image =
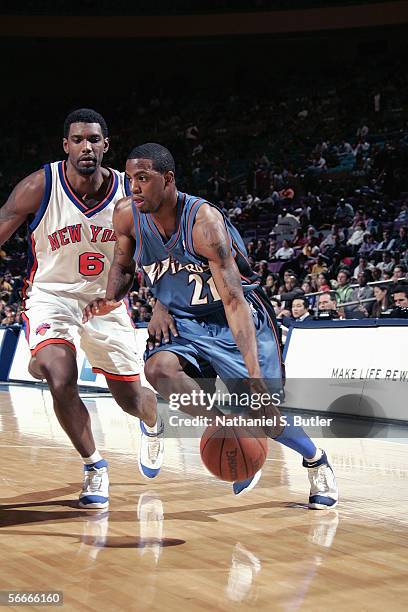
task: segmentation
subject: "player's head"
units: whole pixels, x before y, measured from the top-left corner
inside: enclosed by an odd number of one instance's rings
[[[170,196],[175,193],[175,163],[170,151],[161,145],[156,143],[147,143],[134,148],[129,155],[126,164],[126,173],[129,180],[130,188],[133,202],[140,212],[149,213],[156,212],[166,200],[168,196]]]
[[[66,118],[64,124],[64,130],[63,147],[69,161],[79,174],[84,176],[93,174],[102,163],[103,156],[109,148],[108,131],[107,125],[103,117],[93,109],[82,108],[73,111]]]

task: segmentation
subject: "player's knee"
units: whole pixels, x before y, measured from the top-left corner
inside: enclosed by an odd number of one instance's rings
[[[143,406],[142,397],[140,392],[134,392],[130,394],[128,393],[115,393],[114,398],[116,402],[123,411],[133,415],[139,416],[143,411]]]
[[[77,386],[76,379],[72,378],[71,379],[64,376],[53,375],[45,371],[45,376],[47,380],[51,393],[54,399],[63,404],[72,401],[73,398],[78,395],[78,391]]]
[[[159,381],[165,379],[172,378],[177,374],[174,372],[169,367],[166,359],[162,358],[160,353],[153,357],[148,360],[145,365],[144,373],[147,380],[154,388],[157,388]]]

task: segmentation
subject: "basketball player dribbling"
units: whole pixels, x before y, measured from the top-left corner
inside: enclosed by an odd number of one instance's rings
[[[175,165],[171,153],[160,144],[150,143],[132,149],[126,164],[126,172],[130,186],[130,196],[117,203],[113,219],[118,245],[109,275],[106,296],[92,301],[84,311],[84,320],[92,319],[96,315],[113,311],[124,295],[125,279],[123,271],[131,269],[133,257],[137,267],[144,270],[146,281],[158,300],[155,311],[160,322],[156,327],[159,331],[146,356],[145,374],[150,383],[167,399],[173,394],[189,394],[200,389],[188,372],[193,368],[199,378],[201,368],[210,366],[227,385],[232,381],[250,381],[251,392],[275,390],[281,386],[281,362],[272,311],[248,263],[243,239],[222,212],[204,199],[178,192],[175,182]],[[309,507],[313,509],[335,508],[338,500],[338,491],[334,475],[325,452],[318,448],[291,416],[286,416],[287,424],[282,426],[280,419],[276,419],[276,426],[265,428],[265,434],[303,456],[303,466],[307,468],[310,484]],[[233,490],[236,496],[251,489],[261,477],[259,472],[247,480],[233,483]],[[169,315],[174,317],[177,333],[172,325],[165,331]],[[280,415],[278,406],[268,406],[271,415]]]
[[[29,369],[34,376],[47,381],[52,395],[55,415],[84,462],[84,480],[79,499],[79,507],[93,509],[106,508],[109,503],[108,465],[95,446],[89,414],[79,395],[77,384],[78,374],[72,328],[77,330],[81,345],[94,371],[104,374],[113,398],[125,412],[140,419],[141,439],[139,467],[144,477],[153,478],[159,472],[163,454],[163,426],[158,418],[155,394],[140,384],[134,331],[124,304],[120,303],[114,312],[84,324],[82,320],[82,310],[92,297],[105,295],[108,273],[118,245],[112,225],[112,215],[116,203],[125,196],[124,175],[100,165],[109,145],[107,124],[100,114],[90,109],[78,109],[65,119],[63,145],[68,160],[49,164],[25,178],[17,185],[0,211],[0,244],[4,243],[25,220],[29,221],[29,269],[24,291],[24,316],[27,338],[32,355]],[[133,280],[133,271],[122,269],[124,296]]]

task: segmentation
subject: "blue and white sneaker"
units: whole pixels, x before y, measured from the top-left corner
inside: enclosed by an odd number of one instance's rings
[[[159,473],[162,465],[164,452],[164,424],[158,415],[157,428],[157,433],[151,433],[147,431],[143,421],[140,420],[140,428],[141,432],[139,454],[138,462],[140,471],[143,476],[150,479],[155,478]]]
[[[242,481],[238,481],[233,483],[233,491],[235,495],[241,495],[246,493],[253,489],[256,485],[260,479],[262,472],[260,469],[254,476],[248,479]]]
[[[84,475],[83,488],[79,498],[79,507],[89,509],[100,509],[107,508],[109,504],[109,488],[108,465],[107,461],[103,459],[93,464],[84,464]]]
[[[333,470],[329,462],[325,451],[322,451],[322,456],[318,461],[310,462],[303,458],[303,466],[307,468],[309,480],[311,486],[309,500],[309,509],[325,510],[329,508],[334,508],[338,502],[338,490],[336,481]]]

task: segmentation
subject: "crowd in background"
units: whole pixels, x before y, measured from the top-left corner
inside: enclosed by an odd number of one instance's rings
[[[137,125],[138,142],[156,141],[168,146],[177,162],[177,184],[181,190],[202,195],[219,207],[239,229],[247,246],[248,255],[279,317],[288,321],[304,316],[306,311],[330,310],[341,318],[376,317],[394,305],[393,291],[404,283],[408,265],[408,177],[406,172],[408,153],[408,73],[398,69],[398,58],[370,66],[366,61],[363,73],[357,65],[346,75],[332,74],[323,78],[319,85],[302,82],[269,88],[257,96],[250,89],[215,97],[209,92],[191,100],[185,99],[181,110],[178,96],[155,94],[141,102],[136,94],[115,107],[116,125],[110,136],[111,148],[107,161],[112,167],[123,168],[127,154],[134,144],[134,135]],[[43,162],[61,158],[59,139],[52,139],[39,113],[36,123],[21,113],[18,129],[24,138],[14,138],[11,131],[0,143],[5,162],[0,172],[0,193],[3,201],[16,182]],[[0,250],[0,325],[21,323],[21,300],[26,257],[26,230],[24,226]],[[154,299],[138,274],[129,297],[129,309],[136,324],[147,322],[151,316]]]

